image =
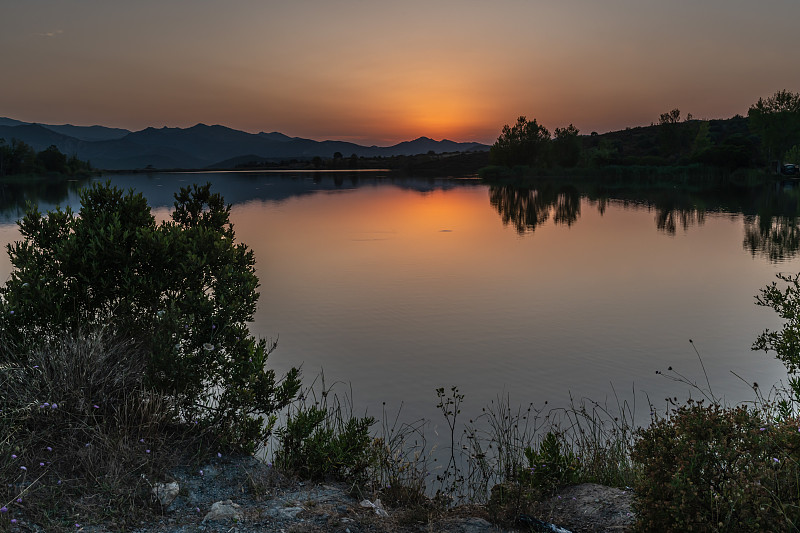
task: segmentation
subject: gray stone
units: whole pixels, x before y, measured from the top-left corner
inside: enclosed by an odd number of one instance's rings
[[[468,518],[462,522],[462,529],[463,533],[484,533],[492,531],[492,525],[487,521],[483,519],[479,518]]]
[[[283,518],[290,519],[294,519],[298,514],[304,510],[302,507],[286,507],[278,510],[278,515]]]
[[[375,513],[379,516],[384,517],[388,517],[389,515],[387,511],[383,507],[380,499],[376,499],[374,503],[367,499],[365,499],[360,502],[360,507],[370,508],[374,509]]]
[[[223,520],[226,519],[241,520],[242,516],[241,506],[229,500],[215,502],[212,506],[209,512],[207,513],[202,522]]]
[[[169,483],[158,483],[153,486],[151,493],[155,499],[159,502],[162,507],[166,508],[173,502],[180,492],[180,488],[178,482],[173,482]]]

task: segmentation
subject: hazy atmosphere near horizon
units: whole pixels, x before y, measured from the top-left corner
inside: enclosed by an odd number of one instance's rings
[[[279,131],[294,136],[387,145],[421,136],[493,143],[504,123],[511,123],[520,115],[535,117],[551,130],[572,123],[583,133],[608,131],[653,123],[661,113],[676,107],[698,118],[726,118],[745,113],[752,103],[781,89],[796,90],[800,85],[800,72],[795,65],[800,45],[800,3],[795,0],[678,0],[667,2],[647,0],[471,1],[406,2],[328,1],[139,1],[135,2],[6,0],[0,18],[0,71],[4,72],[0,115],[30,122],[100,125],[137,130],[150,126],[188,127],[198,122],[223,125],[252,132]]]

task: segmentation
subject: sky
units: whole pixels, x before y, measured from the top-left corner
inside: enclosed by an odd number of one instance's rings
[[[424,0],[253,1],[239,0],[3,0],[0,11],[0,116],[50,124],[100,125],[138,130],[148,127],[188,127],[197,123],[218,124],[251,132],[272,131],[319,140],[332,139],[384,146],[420,137],[493,143],[504,124],[514,123],[519,115],[534,118],[551,130],[573,124],[583,133],[610,131],[656,123],[660,114],[675,108],[699,118],[725,118],[746,113],[751,104],[780,90],[800,91],[800,0]]]

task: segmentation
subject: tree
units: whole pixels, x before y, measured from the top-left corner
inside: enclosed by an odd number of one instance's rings
[[[176,399],[182,418],[210,428],[232,446],[248,448],[267,435],[275,421],[274,412],[291,402],[299,387],[298,371],[292,368],[280,382],[264,365],[275,344],[251,337],[246,324],[252,320],[258,296],[253,253],[242,243],[237,244],[229,218],[230,208],[219,194],[210,193],[210,184],[181,189],[176,195],[172,220],[157,225],[143,196],[99,184],[81,192],[80,212],[57,209],[43,216],[33,207],[18,224],[23,239],[7,246],[14,270],[5,286],[0,289],[0,327],[7,342],[22,349],[20,353],[62,333],[93,326],[104,328],[123,339],[137,339],[148,351],[147,385]]]
[[[570,124],[567,128],[555,128],[555,136],[552,142],[552,152],[555,163],[563,167],[573,167],[577,165],[581,156],[582,144],[579,135],[579,131],[574,125]]]
[[[800,144],[795,145],[786,152],[783,157],[783,161],[794,164],[800,164]]]
[[[538,124],[535,118],[529,122],[525,116],[520,116],[514,126],[504,125],[502,132],[490,150],[490,161],[495,164],[511,167],[518,165],[529,165],[534,166],[541,163],[545,158],[550,138],[549,131],[543,126]]]
[[[660,114],[658,132],[661,144],[662,152],[663,157],[677,161],[682,158],[690,155],[693,142],[696,139],[697,133],[701,126],[697,123],[688,124],[693,120],[692,114],[687,114],[682,124],[681,113],[678,108],[674,108],[670,112]]]
[[[681,112],[677,107],[668,112],[660,114],[659,123],[661,125],[675,124],[680,122],[680,116]]]
[[[31,146],[24,142],[13,138],[10,145],[3,144],[0,148],[2,152],[3,166],[3,175],[28,174],[33,174],[36,170],[36,152]]]
[[[702,121],[699,127],[692,146],[691,152],[694,159],[702,158],[705,153],[712,147],[712,142],[710,134],[710,123],[707,121]]]
[[[780,273],[776,275],[784,287],[779,287],[776,282],[762,289],[756,299],[758,305],[773,308],[785,322],[780,331],[765,330],[757,339],[753,345],[754,350],[774,351],[777,358],[781,360],[790,375],[789,382],[796,399],[800,399],[800,380],[796,376],[800,371],[800,274],[792,275]]]
[[[36,161],[46,172],[59,173],[67,173],[67,157],[54,145],[50,145],[48,148],[36,154]]]
[[[779,158],[783,156],[785,152],[800,141],[800,94],[782,90],[765,99],[759,98],[758,102],[750,107],[748,111],[748,123],[752,131],[759,134],[768,159]],[[778,161],[779,166],[782,161]]]

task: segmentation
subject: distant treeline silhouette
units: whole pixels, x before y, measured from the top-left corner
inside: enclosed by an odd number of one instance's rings
[[[580,135],[579,130],[571,124],[564,128],[556,128],[553,135],[534,118],[530,120],[521,115],[513,126],[505,125],[490,151],[490,164],[510,168],[522,166],[538,169],[600,168],[611,166],[674,166],[701,165],[731,170],[743,168],[769,168],[781,172],[784,163],[800,164],[800,94],[783,90],[766,99],[760,99],[748,109],[747,118],[739,115],[729,119],[699,120],[688,114],[683,118],[680,110],[676,108],[660,115],[658,122],[646,127],[639,127],[601,134]]]
[[[59,150],[56,146],[52,145],[46,149],[38,152],[25,142],[13,138],[9,145],[5,139],[0,139],[0,177],[19,175],[68,175],[72,176],[79,175],[88,175],[92,170],[90,163],[78,159],[76,155],[68,157]]]

